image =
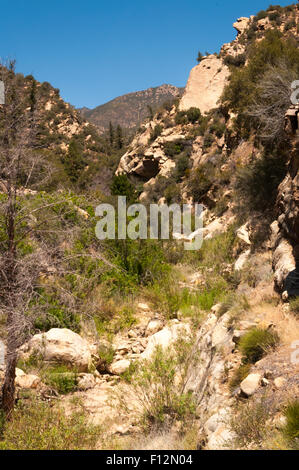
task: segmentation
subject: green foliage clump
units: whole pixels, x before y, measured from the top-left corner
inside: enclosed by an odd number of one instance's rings
[[[284,66],[287,70],[298,73],[299,69],[299,51],[295,42],[291,39],[287,39],[283,38],[280,32],[276,30],[271,30],[266,32],[265,39],[252,46],[249,52],[247,65],[241,68],[235,68],[232,72],[229,82],[225,89],[223,96],[223,102],[229,105],[230,108],[237,113],[241,113],[247,110],[249,106],[253,105],[257,99],[257,95],[263,91],[255,85],[260,82],[266,72],[268,67],[275,67],[283,60]]]
[[[243,213],[254,210],[263,211],[274,206],[277,194],[277,188],[284,177],[286,172],[286,165],[284,159],[281,155],[277,156],[272,154],[264,153],[262,157],[254,160],[249,165],[242,167],[237,170],[234,187],[236,195],[236,199]]]
[[[163,130],[163,126],[159,124],[157,124],[151,132],[150,137],[150,142],[154,142],[161,134]]]
[[[67,417],[62,409],[55,407],[47,403],[41,403],[37,401],[26,403],[27,401],[20,401],[14,412],[11,420],[6,422],[3,428],[3,434],[0,443],[0,450],[83,450],[94,449],[99,438],[100,428],[87,424],[86,416],[81,411]]]
[[[80,332],[80,321],[79,316],[74,313],[65,305],[59,301],[59,296],[58,292],[52,289],[48,289],[40,288],[38,296],[34,300],[31,305],[32,308],[39,309],[40,313],[35,317],[34,324],[34,328],[37,330],[46,332],[52,328],[67,328],[76,332]]]
[[[209,190],[212,186],[215,179],[215,169],[213,165],[209,164],[205,164],[198,167],[190,172],[190,175],[187,182],[187,186],[188,192],[193,198],[194,202],[201,202],[203,197]]]
[[[296,21],[294,20],[290,20],[285,24],[284,31],[290,31],[288,30],[292,29],[296,27]]]
[[[235,391],[239,386],[244,379],[249,375],[251,367],[249,363],[245,364],[241,364],[235,371],[229,382],[229,387],[231,392]]]
[[[246,61],[246,55],[244,54],[239,54],[235,56],[229,54],[225,56],[224,61],[225,65],[229,66],[240,67],[244,65]]]
[[[297,297],[293,299],[290,302],[290,309],[294,314],[299,316],[299,297]]]
[[[75,183],[77,182],[82,172],[86,165],[86,160],[83,154],[83,150],[79,143],[74,139],[70,142],[68,151],[67,156],[62,158],[62,162],[69,177],[72,182]]]
[[[200,63],[204,56],[200,51],[198,51],[197,62]]]
[[[160,426],[170,425],[175,421],[181,421],[187,423],[194,418],[196,407],[195,400],[191,392],[184,393],[184,381],[186,377],[187,369],[192,359],[192,342],[187,339],[183,340],[179,339],[173,348],[168,348],[165,352],[161,347],[157,347],[153,356],[150,360],[142,361],[136,368],[132,375],[131,382],[136,391],[137,398],[143,410],[143,418],[145,425],[149,428],[156,428]]]
[[[284,415],[286,418],[286,424],[282,430],[283,434],[289,445],[291,449],[299,450],[299,400],[295,400],[289,404],[284,411]]]
[[[192,107],[186,111],[179,111],[176,113],[175,120],[175,124],[178,125],[183,125],[189,123],[195,124],[196,122],[200,122],[202,118],[202,117],[201,113],[199,109],[194,107]]]
[[[67,367],[63,365],[57,365],[51,367],[44,370],[43,374],[43,379],[48,386],[52,387],[59,393],[64,395],[72,392],[76,390],[77,384],[77,372],[71,370]]]
[[[163,145],[163,147],[165,154],[169,157],[174,157],[175,155],[179,155],[184,150],[185,142],[180,139],[179,140],[167,142]]]
[[[235,435],[235,437],[231,445],[236,445],[236,449],[254,449],[259,450],[263,449],[264,443],[267,436],[269,417],[273,415],[274,410],[273,401],[266,396],[263,396],[260,400],[243,404],[237,409],[230,422],[230,426]]]
[[[199,109],[195,107],[191,107],[191,108],[187,110],[186,115],[188,122],[192,123],[193,124],[197,122],[201,119],[201,113],[200,109]]]
[[[242,353],[244,363],[254,363],[258,361],[264,357],[270,350],[278,346],[280,340],[278,334],[272,331],[256,328],[254,328],[244,335],[241,339],[239,344],[239,348]]]
[[[110,189],[111,190],[111,194],[115,196],[126,196],[128,200],[128,202],[132,202],[137,199],[135,198],[137,197],[135,189],[133,185],[128,178],[129,177],[125,174],[122,174],[118,175],[114,175]]]

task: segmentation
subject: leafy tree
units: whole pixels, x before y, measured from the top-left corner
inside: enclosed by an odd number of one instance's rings
[[[194,124],[195,122],[199,121],[201,117],[201,113],[200,109],[199,109],[195,107],[191,107],[191,108],[187,110],[186,115],[189,122]]]
[[[115,135],[114,134],[114,129],[112,124],[110,120],[109,125],[109,141],[111,146],[115,145],[114,144]]]
[[[133,202],[136,198],[136,192],[134,187],[130,181],[129,180],[126,174],[122,174],[118,175],[114,175],[112,182],[110,189],[112,195],[117,196],[126,196],[128,200],[128,202]]]
[[[120,125],[118,125],[116,129],[116,145],[118,149],[122,149],[123,147],[123,134],[122,129]]]
[[[73,138],[69,146],[67,157],[63,159],[63,161],[66,171],[72,182],[76,183],[81,175],[82,171],[85,167],[85,162],[82,149],[78,142]]]
[[[197,58],[197,62],[200,63],[202,60],[204,56],[203,55],[199,50]]]

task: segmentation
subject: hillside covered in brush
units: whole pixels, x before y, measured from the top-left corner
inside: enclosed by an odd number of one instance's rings
[[[84,118],[96,126],[100,132],[108,131],[110,122],[115,126],[119,125],[124,128],[129,129],[137,128],[142,121],[147,117],[152,115],[159,107],[166,103],[170,105],[181,96],[183,89],[170,85],[165,84],[158,87],[148,89],[123,95],[93,109],[83,108],[80,111]]]

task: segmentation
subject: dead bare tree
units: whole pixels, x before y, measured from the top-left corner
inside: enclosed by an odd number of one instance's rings
[[[257,87],[255,102],[250,107],[247,112],[248,116],[255,118],[259,123],[259,133],[260,137],[266,140],[276,141],[280,141],[286,137],[285,132],[285,114],[291,103],[291,97],[292,91],[291,84],[297,77],[295,72],[288,67],[286,63],[280,61],[277,65],[269,66]]]
[[[26,338],[30,325],[26,312],[34,291],[33,287],[42,269],[42,263],[38,252],[26,257],[19,256],[19,248],[29,229],[26,219],[30,215],[25,213],[19,198],[28,191],[32,182],[37,181],[40,168],[41,156],[33,151],[35,140],[38,118],[35,93],[35,84],[33,80],[31,89],[25,90],[17,85],[18,78],[14,70],[15,65],[12,61],[7,67],[0,65],[0,77],[5,87],[5,104],[0,107],[0,218],[1,222],[0,253],[0,313],[5,316],[7,335],[5,365],[5,376],[2,388],[1,405],[6,417],[9,418],[14,407],[15,385],[15,372],[17,361],[17,350]]]

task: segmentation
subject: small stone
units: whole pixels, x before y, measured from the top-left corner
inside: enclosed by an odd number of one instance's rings
[[[36,389],[41,382],[41,380],[38,376],[30,374],[24,374],[18,376],[15,381],[16,385],[24,389]]]
[[[81,390],[87,390],[91,389],[95,387],[96,383],[95,377],[91,374],[81,374],[83,375],[79,377],[78,384],[78,389]]]
[[[232,339],[235,344],[238,344],[240,340],[246,333],[245,331],[235,330],[233,334],[233,338]]]
[[[274,380],[274,384],[277,389],[280,389],[286,384],[287,380],[283,377],[279,377]]]
[[[122,374],[128,369],[130,365],[130,361],[128,360],[121,360],[111,364],[109,367],[109,372],[114,375],[120,375]]]
[[[265,370],[264,375],[265,378],[267,379],[271,379],[273,376],[273,374],[271,370]]]
[[[150,309],[148,305],[144,303],[138,303],[138,309],[145,311],[149,311]]]
[[[244,379],[240,385],[241,391],[248,397],[253,395],[258,389],[261,382],[262,377],[261,374],[257,373],[252,373],[247,376],[246,379]]]
[[[131,338],[136,338],[138,336],[136,332],[134,330],[130,330],[128,333],[128,337]]]
[[[262,386],[268,386],[269,385],[269,381],[265,378],[263,378],[261,382]]]
[[[156,333],[162,329],[163,327],[163,323],[161,320],[157,319],[152,319],[148,324],[145,332],[145,336],[147,337],[152,335]]]

